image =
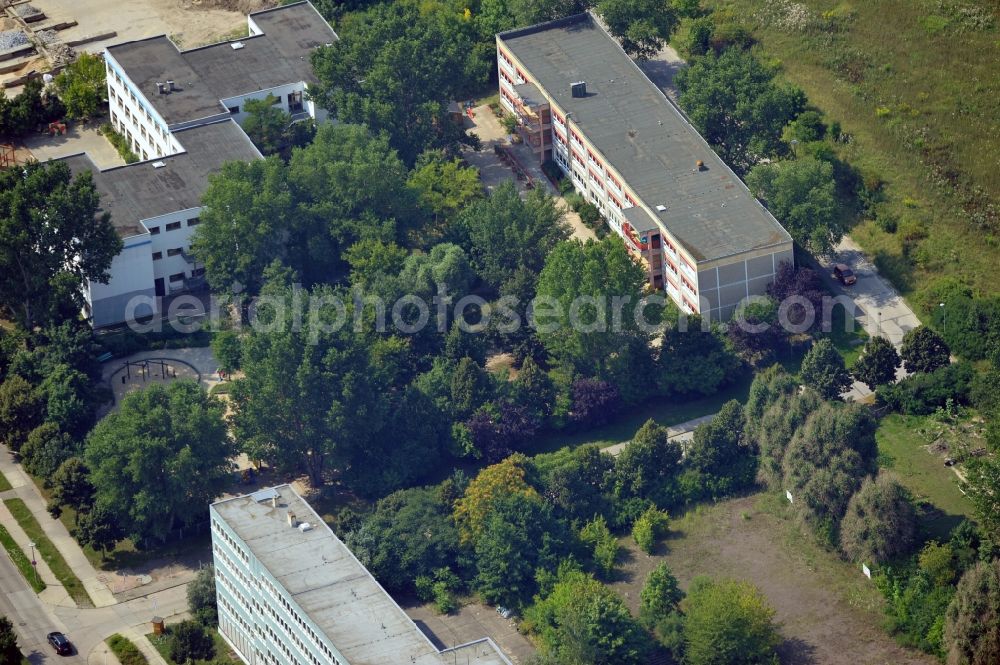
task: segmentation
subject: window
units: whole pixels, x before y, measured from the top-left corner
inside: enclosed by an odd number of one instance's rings
[[[158,235],[160,232],[160,228],[159,226],[149,227],[149,231],[151,235]]]
[[[166,231],[172,231],[177,230],[181,228],[181,221],[171,222],[166,225]]]
[[[173,274],[169,276],[169,281],[172,283],[181,282],[185,279],[185,275],[184,271],[179,273]]]
[[[152,253],[152,260],[157,261],[157,260],[161,260],[163,257],[162,252],[158,251]]]
[[[290,113],[302,112],[303,108],[303,95],[301,91],[297,91],[287,94],[288,109]]]
[[[238,106],[228,107],[228,111],[232,114],[234,115],[239,113],[241,108],[237,105]]]
[[[172,248],[167,250],[167,256],[170,257],[177,256],[181,254],[182,250],[182,248]]]
[[[200,223],[200,219],[196,217],[197,218],[188,219],[187,222],[187,226],[190,227],[198,225]]]
[[[199,268],[193,269],[191,273],[192,277],[199,277],[204,275],[205,274],[205,270],[204,266]]]

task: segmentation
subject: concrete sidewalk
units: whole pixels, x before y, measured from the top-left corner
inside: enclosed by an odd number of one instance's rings
[[[683,443],[690,440],[693,436],[694,430],[699,426],[709,422],[714,418],[716,414],[709,414],[680,424],[669,426],[667,428],[669,440],[676,441]],[[632,441],[625,441],[602,449],[602,451],[616,457]]]
[[[102,607],[113,605],[117,602],[110,590],[99,578],[99,574],[84,554],[81,548],[62,523],[51,516],[46,509],[46,502],[33,482],[18,464],[13,461],[13,456],[5,446],[0,446],[0,469],[14,488],[7,493],[23,500],[45,533],[55,546],[72,570],[81,580],[96,607]]]

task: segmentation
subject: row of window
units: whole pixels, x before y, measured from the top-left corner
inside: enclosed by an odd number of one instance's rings
[[[270,581],[262,577],[261,581],[275,601],[276,601],[283,607],[285,611],[296,623],[303,632],[309,635],[312,640],[314,645],[335,664],[339,663],[331,651],[323,642],[317,634],[302,618],[296,609],[292,605],[275,587]]]
[[[147,133],[146,127],[154,128],[165,146],[169,146],[168,132],[165,126],[155,120],[149,110],[126,84],[120,75],[108,66],[109,95],[112,107],[120,106],[124,117],[119,117],[112,111],[112,121],[115,127],[126,136],[135,152],[144,160],[150,157],[137,139],[141,136],[142,140],[151,145],[156,154],[167,154],[167,148],[159,145],[152,129]],[[135,136],[126,125],[125,117],[135,131]],[[133,116],[133,110],[130,106],[134,108],[136,112]],[[141,122],[144,116],[145,123]]]
[[[164,226],[164,230],[167,232],[178,230],[182,227],[182,221],[169,222]],[[192,227],[200,224],[200,218],[197,217],[186,220],[186,227]],[[160,226],[150,226],[148,228],[150,235],[156,235],[160,234],[161,230]]]

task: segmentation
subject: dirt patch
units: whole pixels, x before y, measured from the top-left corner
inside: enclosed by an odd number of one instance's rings
[[[770,496],[756,495],[693,511],[672,525],[673,534],[653,557],[640,552],[629,537],[621,540],[626,550],[618,581],[612,585],[635,612],[638,608],[639,594],[649,572],[662,561],[666,561],[685,588],[696,575],[745,579],[760,587],[774,607],[785,640],[780,649],[783,663],[790,665],[849,663],[857,665],[930,665],[938,661],[928,656],[899,646],[880,628],[882,599],[872,583],[863,577],[860,571],[814,545],[811,536],[801,531],[780,502]]]
[[[191,0],[183,3],[184,8],[201,9],[217,9],[236,12],[243,14],[248,14],[252,12],[270,8],[278,5],[277,0]]]

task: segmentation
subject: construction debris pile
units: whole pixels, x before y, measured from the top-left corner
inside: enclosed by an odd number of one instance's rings
[[[18,17],[27,22],[31,22],[36,20],[40,20],[45,17],[42,11],[30,4],[21,4],[12,6],[11,8]]]

